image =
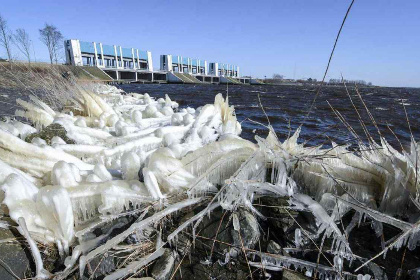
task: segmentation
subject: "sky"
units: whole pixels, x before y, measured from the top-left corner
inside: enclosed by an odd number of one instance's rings
[[[334,41],[351,0],[279,0],[205,1],[161,0],[157,1],[127,0],[110,1],[82,0],[63,1],[59,0],[0,0],[0,13],[7,21],[10,29],[25,28],[30,35],[36,59],[40,61],[48,61],[48,51],[39,39],[39,30],[46,23],[55,25],[67,39],[77,39],[131,47],[152,52],[154,68],[158,68],[160,54],[170,54],[202,59],[212,62],[218,62],[238,65],[242,75],[264,78],[279,72],[287,78],[311,78],[322,79]],[[420,33],[419,0],[394,1],[382,0],[356,0],[344,26],[326,80],[331,78],[362,79],[377,85],[420,87]],[[14,47],[14,55],[23,58]],[[5,58],[5,51],[1,48],[0,56]]]

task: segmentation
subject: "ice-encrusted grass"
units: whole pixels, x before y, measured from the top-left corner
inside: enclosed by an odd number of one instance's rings
[[[387,242],[380,255],[390,249],[415,248],[419,240],[420,228],[417,220],[403,221],[401,218],[418,217],[419,193],[417,157],[419,153],[417,143],[413,140],[410,151],[398,151],[389,145],[383,137],[378,144],[370,136],[368,142],[358,142],[359,148],[355,151],[343,145],[333,143],[332,148],[310,147],[298,143],[299,130],[284,141],[279,140],[269,124],[267,138],[257,138],[257,145],[239,137],[241,129],[233,109],[221,95],[217,95],[214,103],[196,109],[188,108],[181,109],[169,98],[155,100],[147,94],[125,94],[113,87],[96,84],[78,84],[75,80],[56,76],[60,85],[70,93],[52,97],[60,102],[33,95],[17,102],[21,107],[16,115],[23,117],[34,126],[30,129],[18,120],[7,120],[0,125],[0,162],[3,167],[0,173],[1,187],[5,194],[3,202],[8,208],[10,216],[17,222],[24,217],[27,230],[24,237],[55,246],[63,257],[66,268],[55,274],[56,279],[65,278],[78,269],[81,275],[90,259],[117,249],[130,235],[142,236],[142,230],[155,231],[174,215],[206,201],[207,206],[167,234],[168,238],[159,244],[175,243],[178,235],[192,228],[193,236],[204,217],[220,207],[229,213],[234,213],[239,209],[247,209],[260,219],[266,219],[253,205],[255,199],[265,196],[283,197],[290,200],[289,208],[296,211],[311,212],[315,220],[316,234],[310,234],[302,228],[296,235],[296,250],[304,250],[306,246],[314,246],[322,252],[323,240],[330,238],[333,244],[322,257],[327,259],[330,267],[287,256],[270,256],[262,252],[249,251],[248,244],[242,244],[241,252],[261,258],[260,264],[269,270],[293,267],[321,277],[351,277],[356,271],[343,271],[343,263],[360,259],[353,253],[347,237],[362,218],[371,220],[377,236],[382,235],[383,223],[398,227],[402,233]],[[75,144],[68,144],[59,140],[49,145],[41,141],[25,142],[28,131],[35,132],[53,123],[61,125]],[[107,278],[113,279],[138,272],[142,267],[160,255],[162,246],[158,246],[132,258]],[[345,229],[341,218],[351,210],[355,212],[352,223]],[[35,247],[31,246],[37,261],[38,274],[45,275]],[[138,221],[120,220],[125,216],[137,217]],[[95,229],[109,229],[101,235],[94,234]],[[359,139],[352,128],[341,118],[355,138]],[[39,88],[47,87],[52,81],[42,81]],[[226,258],[235,257],[233,251],[228,251]],[[126,227],[117,235],[114,230]],[[259,266],[257,262],[251,261],[250,266]],[[59,92],[55,86],[48,90]]]

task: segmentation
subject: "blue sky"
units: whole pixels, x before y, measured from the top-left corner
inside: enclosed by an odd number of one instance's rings
[[[100,42],[153,51],[154,66],[159,67],[159,54],[173,54],[239,65],[242,74],[263,77],[278,73],[290,78],[322,78],[335,37],[350,0],[328,0],[218,1],[179,1],[144,1],[138,0],[105,1],[80,0],[64,1],[58,0],[52,1],[0,0],[0,12],[7,21],[11,29],[26,28],[32,39],[37,60],[48,61],[48,52],[39,40],[38,30],[46,23],[55,24],[66,38]],[[420,1],[415,0],[395,1],[373,0],[356,0],[342,33],[327,78],[339,78],[341,73],[348,79],[361,79],[385,86],[420,86],[420,58],[419,54],[420,36],[420,19],[419,15]],[[0,50],[0,56],[5,57],[5,50]]]

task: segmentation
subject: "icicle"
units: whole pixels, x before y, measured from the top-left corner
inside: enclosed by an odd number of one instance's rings
[[[22,216],[17,221],[19,225],[18,229],[21,234],[25,237],[30,247],[31,252],[35,262],[36,268],[36,274],[35,278],[38,279],[48,279],[52,276],[48,271],[44,269],[42,260],[41,255],[37,246],[35,242],[31,237],[29,232],[26,226],[25,220]]]
[[[143,168],[143,175],[145,184],[151,196],[156,199],[163,199],[164,197],[161,192],[155,176],[152,171],[151,171],[147,168]]]
[[[189,219],[181,225],[174,231],[168,236],[167,240],[168,242],[172,241],[175,237],[189,225],[197,221],[197,226],[202,219],[205,215],[206,213],[210,213],[220,205],[218,202],[214,202],[210,207],[207,207],[203,210]],[[194,228],[196,227],[195,225]]]
[[[283,267],[288,268],[293,265],[297,271],[298,268],[308,271],[317,271],[318,275],[321,279],[325,279],[326,276],[331,279],[335,279],[341,275],[344,277],[351,277],[353,274],[343,271],[340,273],[335,270],[335,268],[299,259],[287,256],[266,254],[267,253],[251,252],[250,255],[260,257],[262,262],[264,266],[267,270],[276,270]]]
[[[338,228],[333,219],[326,212],[324,208],[318,203],[310,198],[309,196],[301,194],[294,194],[290,202],[295,205],[295,209],[302,210],[307,210],[311,211],[319,224],[318,231],[318,235],[325,231],[325,234],[328,238],[331,234],[337,239],[336,248],[340,249],[342,244],[348,252],[352,252],[346,238],[345,237]]]
[[[134,261],[129,264],[124,268],[117,270],[111,274],[106,276],[103,280],[117,280],[123,278],[128,275],[136,272],[143,267],[149,263],[163,255],[165,251],[162,247],[151,254],[146,256],[137,261]]]
[[[104,253],[120,243],[132,233],[137,230],[140,230],[151,224],[159,221],[163,218],[172,213],[189,206],[196,204],[201,201],[201,197],[196,199],[190,199],[175,203],[169,206],[165,209],[157,213],[152,216],[138,222],[132,224],[128,229],[109,240],[104,244],[96,248],[90,252],[85,256],[81,256],[79,265],[80,269],[80,274],[83,275],[85,266],[88,261],[100,254]]]

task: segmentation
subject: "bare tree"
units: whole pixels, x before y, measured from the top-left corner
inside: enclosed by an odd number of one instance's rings
[[[14,42],[17,47],[22,54],[25,55],[30,65],[31,61],[31,56],[30,52],[31,42],[29,38],[29,34],[24,29],[20,28],[18,29],[17,29],[15,34],[14,35]]]
[[[273,75],[272,79],[279,80],[283,80],[284,76],[279,74],[273,74]]]
[[[58,53],[62,47],[62,42],[63,37],[61,33],[55,26],[47,24],[46,23],[44,28],[39,30],[40,34],[40,38],[43,43],[47,46],[49,53],[50,61],[52,65],[55,60],[56,65],[58,62]]]
[[[12,61],[11,46],[12,40],[13,42],[13,37],[7,25],[7,21],[0,15],[0,45],[4,47],[6,51],[8,58],[10,62]]]

